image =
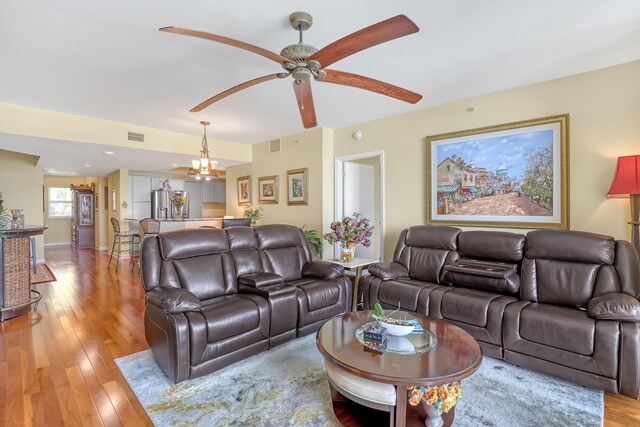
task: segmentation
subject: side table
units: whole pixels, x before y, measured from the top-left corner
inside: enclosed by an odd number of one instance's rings
[[[353,312],[357,311],[359,290],[360,283],[362,276],[362,272],[364,268],[368,268],[372,264],[379,261],[374,259],[361,258],[355,257],[352,261],[348,263],[344,263],[339,260],[335,259],[331,260],[331,262],[336,263],[342,266],[346,270],[355,272],[355,279],[353,289],[352,310]]]

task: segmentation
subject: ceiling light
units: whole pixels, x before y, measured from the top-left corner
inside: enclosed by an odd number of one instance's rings
[[[72,175],[76,175],[79,173],[76,171],[74,171],[69,173]]]
[[[212,176],[217,176],[216,168],[218,164],[218,162],[214,160],[213,161],[209,159],[208,141],[206,135],[206,126],[210,124],[208,121],[201,121],[200,124],[202,124],[204,128],[202,143],[202,149],[200,153],[200,158],[196,160],[192,160],[192,166],[189,171],[189,175],[194,175],[196,180],[199,180],[202,175],[208,178]]]
[[[103,154],[103,155],[107,156],[105,155],[112,155],[115,153],[112,151],[104,151]]]
[[[176,163],[173,163],[172,166],[173,167],[177,167],[180,166]]]
[[[91,164],[84,164],[83,166],[89,168],[87,167],[91,167]]]

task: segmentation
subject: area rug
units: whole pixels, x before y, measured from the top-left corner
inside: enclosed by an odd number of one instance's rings
[[[157,427],[196,426],[340,426],[333,413],[322,357],[316,347],[314,334],[257,355],[201,378],[173,384],[156,364],[150,350],[119,358],[116,363],[153,422]],[[564,381],[557,378],[516,367],[499,360],[485,357],[479,370],[463,382],[463,397],[457,406],[454,426],[574,426],[601,426],[603,418],[603,392]]]
[[[57,281],[56,277],[51,271],[49,267],[45,264],[38,264],[36,267],[36,272],[31,274],[31,284],[37,284],[44,283],[53,282]]]

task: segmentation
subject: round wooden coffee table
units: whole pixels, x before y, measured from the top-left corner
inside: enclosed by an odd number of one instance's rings
[[[421,407],[407,411],[407,386],[420,385],[424,386],[445,384],[464,379],[474,373],[479,367],[482,361],[482,353],[478,344],[472,336],[460,328],[444,321],[415,313],[406,313],[408,318],[417,319],[424,329],[434,334],[437,339],[436,346],[425,352],[402,353],[386,351],[381,353],[366,348],[356,337],[356,331],[359,327],[372,320],[373,311],[360,311],[345,314],[327,321],[319,330],[316,337],[316,344],[328,363],[359,377],[378,382],[396,386],[395,422],[395,426],[416,425],[424,425],[425,416]],[[334,402],[334,412],[343,425],[359,425],[372,419],[380,420],[380,412],[348,401],[332,387],[332,398]],[[451,410],[448,417],[444,416],[446,424],[452,423],[453,415]]]

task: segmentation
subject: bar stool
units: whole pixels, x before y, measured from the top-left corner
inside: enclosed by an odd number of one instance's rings
[[[117,251],[116,270],[117,273],[118,269],[119,261],[121,250],[121,245],[129,245],[130,261],[133,265],[133,246],[136,242],[136,238],[140,243],[141,239],[139,234],[132,231],[121,231],[119,221],[115,218],[111,216],[111,223],[114,230],[114,240],[110,257],[108,267],[109,270],[110,265],[116,245],[118,245]]]
[[[139,233],[142,239],[148,236],[157,236],[160,232],[160,223],[158,220],[151,218],[145,218],[140,221],[139,226]]]

